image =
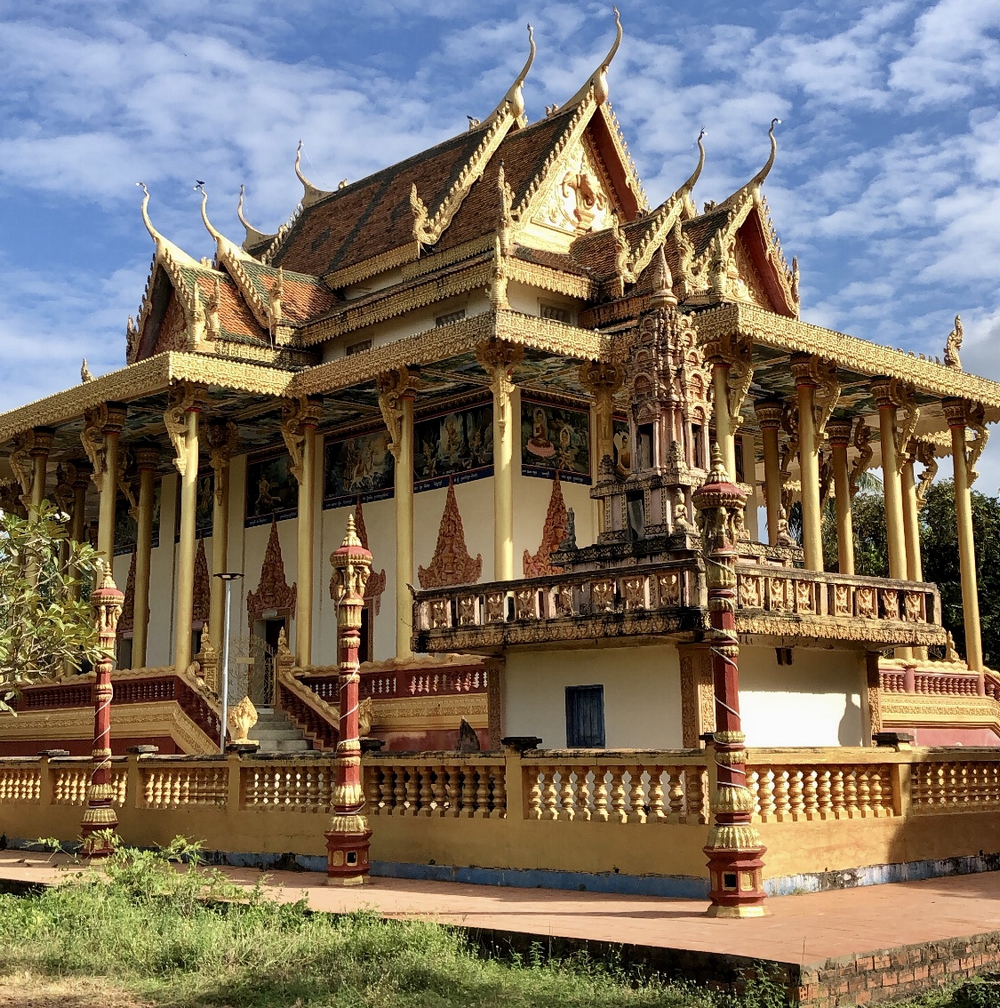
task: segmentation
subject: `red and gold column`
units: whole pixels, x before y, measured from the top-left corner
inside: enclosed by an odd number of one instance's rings
[[[709,917],[757,917],[767,915],[762,886],[763,848],[758,830],[750,824],[755,801],[746,784],[746,752],[739,711],[738,642],[736,631],[736,522],[746,503],[746,493],[730,479],[717,444],[713,446],[713,466],[705,483],[695,491],[692,498],[699,515],[705,559],[713,672],[716,728],[712,747],[717,768],[717,789],[712,802],[713,823],[705,849],[711,881]]]
[[[361,543],[356,533],[353,514],[349,516],[343,545],[330,556],[334,572],[338,610],[338,636],[340,683],[340,706],[339,737],[336,753],[336,780],[333,796],[333,815],[329,830],[325,833],[328,855],[327,884],[345,886],[363,884],[369,873],[369,851],[371,832],[364,811],[365,802],[361,776],[361,753],[359,733],[359,662],[360,632],[365,586],[371,569],[372,555]]]
[[[82,846],[80,855],[90,858],[101,858],[113,853],[114,846],[111,835],[118,825],[118,818],[112,805],[113,789],[111,782],[110,709],[113,693],[111,678],[113,667],[118,620],[123,606],[124,594],[115,586],[109,566],[106,566],[101,585],[91,593],[91,604],[95,612],[101,655],[96,665],[94,741],[92,755],[94,765],[90,783],[87,790],[87,805],[81,824]]]

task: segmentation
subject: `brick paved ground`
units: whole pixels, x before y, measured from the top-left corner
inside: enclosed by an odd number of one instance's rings
[[[318,873],[270,871],[266,884],[278,899],[294,901],[304,896],[315,911],[340,912],[369,908],[386,917],[417,917],[509,936],[629,945],[648,950],[673,950],[679,969],[711,976],[713,955],[727,973],[743,957],[788,964],[788,981],[810,1005],[854,1004],[900,996],[941,983],[941,978],[1000,966],[996,937],[984,933],[1000,931],[1000,873],[986,873],[770,899],[771,917],[743,921],[705,918],[703,901],[378,878],[370,886],[348,889],[326,887]],[[0,879],[46,883],[63,874],[38,855],[0,851]],[[254,884],[262,877],[256,869],[224,869],[234,880]],[[669,960],[651,954],[645,960],[658,965]]]

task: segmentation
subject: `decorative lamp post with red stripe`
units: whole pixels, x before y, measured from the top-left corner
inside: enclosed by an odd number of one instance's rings
[[[354,517],[349,515],[344,544],[329,557],[334,570],[334,585],[338,607],[338,639],[340,682],[340,701],[339,737],[336,753],[336,780],[333,795],[333,815],[329,830],[325,833],[328,854],[327,884],[340,886],[357,885],[366,882],[369,872],[369,852],[371,832],[364,810],[365,803],[361,777],[361,751],[359,733],[359,650],[365,587],[372,566],[372,553],[362,545],[356,533]]]
[[[94,765],[90,783],[87,789],[87,806],[81,824],[82,845],[81,855],[90,858],[104,858],[114,850],[113,833],[118,825],[117,815],[112,805],[113,787],[111,783],[110,710],[113,693],[111,677],[115,662],[114,653],[118,621],[124,603],[124,594],[116,587],[109,567],[104,570],[101,586],[93,590],[90,597],[99,634],[100,658],[95,666],[96,678],[94,690],[95,704],[95,724],[92,756]]]
[[[713,445],[713,466],[705,482],[692,495],[702,533],[710,626],[707,636],[711,646],[714,687],[715,731],[712,745],[717,771],[717,789],[712,801],[713,823],[705,850],[711,881],[709,917],[757,917],[767,915],[762,886],[763,848],[758,830],[750,824],[755,801],[745,782],[747,754],[739,710],[738,656],[739,648],[736,627],[737,578],[736,573],[738,518],[746,505],[747,493],[729,478],[718,443]]]

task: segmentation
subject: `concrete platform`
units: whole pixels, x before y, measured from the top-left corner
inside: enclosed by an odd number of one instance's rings
[[[586,948],[599,957],[614,949],[622,958],[668,974],[729,985],[756,963],[767,962],[798,1003],[818,1008],[893,1001],[978,973],[1000,969],[1000,873],[988,873],[772,898],[770,917],[743,921],[705,918],[703,901],[380,878],[363,887],[343,889],[324,886],[322,877],[310,872],[268,871],[265,883],[276,899],[292,901],[305,897],[314,910],[332,913],[369,909],[387,918],[419,918],[465,928],[476,942],[492,950],[523,949],[538,941],[555,955]],[[0,885],[49,884],[64,876],[64,871],[39,855],[19,851],[0,851]],[[251,886],[261,880],[260,870],[225,868],[231,879]],[[71,859],[60,855],[55,861],[65,864]]]

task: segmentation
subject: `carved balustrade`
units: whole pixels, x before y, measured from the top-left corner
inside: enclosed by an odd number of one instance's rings
[[[582,639],[594,636],[651,635],[703,628],[703,574],[700,560],[683,560],[664,564],[573,573],[417,592],[414,601],[415,643],[419,651],[486,650],[507,644]],[[740,632],[869,641],[887,646],[895,643],[938,644],[945,642],[938,588],[930,584],[811,571],[774,565],[740,564],[737,568],[737,624]]]
[[[964,758],[960,760],[946,760],[919,764],[913,767],[911,783],[911,801],[914,814],[926,814],[946,812],[965,812],[996,809],[1000,808],[1000,762],[993,760],[978,760],[974,758]]]
[[[200,683],[175,673],[172,668],[155,669],[123,670],[113,674],[114,706],[130,704],[175,701],[189,718],[211,739],[218,739],[220,730],[220,715],[217,704]],[[12,704],[16,711],[23,712],[70,708],[93,708],[93,681],[82,681],[25,688]]]
[[[707,824],[710,818],[709,805],[708,764],[703,753],[696,756],[674,752],[654,752],[642,751],[614,753],[603,750],[549,750],[542,756],[523,759],[523,779],[529,819],[551,821],[577,821],[685,824]]]
[[[367,671],[362,668],[359,692],[361,699],[395,699],[425,696],[442,696],[487,693],[489,684],[487,667],[481,665],[453,668],[444,667],[421,669],[398,669]],[[327,668],[310,669],[303,674],[297,674],[298,681],[329,703],[335,705],[339,702],[339,674],[335,666]]]
[[[330,812],[333,807],[333,790],[335,782],[335,764],[333,756],[301,760],[290,760],[244,763],[240,768],[240,801],[242,807],[262,811],[273,811]]]
[[[879,672],[879,685],[884,692],[894,694],[910,694],[947,697],[963,697],[986,696],[1000,703],[1000,679],[995,672],[988,671],[982,676],[977,673],[956,669],[952,663],[926,662],[919,669],[881,668]]]
[[[364,783],[368,815],[461,818],[480,818],[501,819],[507,817],[505,759],[499,755],[467,756],[443,753],[426,753],[417,755],[371,754],[365,760]]]

